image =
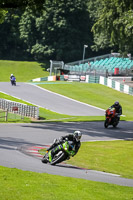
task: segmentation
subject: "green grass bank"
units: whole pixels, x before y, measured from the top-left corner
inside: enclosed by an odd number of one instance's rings
[[[103,183],[90,181],[81,179],[65,177],[55,175],[51,175],[43,173],[39,173],[24,171],[16,169],[11,169],[4,167],[0,167],[0,199],[3,200],[58,200],[56,199],[71,200],[132,200],[133,195],[133,191],[132,187],[125,187],[112,184]]]
[[[17,83],[18,82],[26,82],[35,78],[44,77],[49,75],[49,73],[45,69],[49,67],[49,63],[48,62],[44,63],[33,62],[19,61],[14,61],[0,60],[0,82],[9,82],[10,79],[10,75],[13,74],[15,75]]]
[[[41,87],[49,90],[63,95],[82,102],[85,103],[101,108],[105,110],[110,106],[116,101],[119,101],[123,108],[123,115],[126,115],[123,117],[121,117],[121,119],[126,120],[133,120],[133,96],[128,95],[117,91],[105,86],[98,84],[92,83],[85,83],[73,82],[69,84],[65,84],[65,81],[64,84],[40,84],[39,86]]]

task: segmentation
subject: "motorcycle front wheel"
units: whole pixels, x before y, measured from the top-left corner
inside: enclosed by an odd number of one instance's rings
[[[48,160],[47,155],[44,155],[44,156],[41,161],[43,162],[41,163],[48,163]]]
[[[63,161],[66,159],[66,156],[64,152],[62,151],[59,152],[59,153],[55,155],[50,164],[53,165],[54,165]]]
[[[109,119],[107,117],[104,123],[104,127],[107,128],[108,128],[109,124]]]

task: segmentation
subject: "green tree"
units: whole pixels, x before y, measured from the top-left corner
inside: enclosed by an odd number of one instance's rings
[[[32,47],[35,43],[37,39],[36,31],[35,20],[35,16],[33,12],[33,10],[28,7],[27,7],[23,14],[22,15],[19,23],[20,39],[22,39],[22,40],[26,46],[26,51],[29,53],[31,53],[32,49]]]
[[[94,13],[91,12],[92,17],[95,22],[92,28],[92,30],[94,34],[94,39],[95,45],[92,47],[97,50],[101,48],[112,47],[112,49],[118,48],[121,53],[133,52],[132,48],[133,44],[133,39],[132,35],[133,31],[133,1],[129,0],[97,0],[94,4],[92,0],[91,2],[91,6],[96,8],[96,12],[93,9]],[[93,16],[97,13],[97,17]]]
[[[0,3],[0,7],[3,8],[7,8],[5,9],[10,8],[23,8],[27,6],[33,7],[37,7],[41,8],[42,4],[45,3],[45,0],[1,0]]]
[[[20,16],[22,15],[22,11],[18,9],[13,9],[11,8],[6,11],[8,11],[6,15],[3,23],[1,24],[0,25],[0,59],[11,59],[16,60],[21,59],[22,61],[26,55],[24,51],[25,47],[23,41],[20,40],[20,35],[18,27],[18,24],[20,20]]]
[[[51,59],[62,60],[68,62],[82,59],[83,49],[84,44],[88,45],[89,48],[86,49],[86,57],[91,57],[93,53],[90,47],[93,43],[93,37],[91,31],[92,25],[92,20],[90,19],[87,5],[88,1],[76,0],[73,1],[69,0],[52,0],[54,1],[48,0],[2,0],[0,4],[3,8],[9,10],[4,23],[0,25],[0,44],[0,57],[3,58],[15,59],[15,57],[18,59],[33,59],[38,60]],[[5,33],[8,33],[8,38],[7,36]]]
[[[40,12],[39,13],[37,8],[36,12],[28,7],[22,17],[20,23],[20,31],[21,37],[28,47],[28,51],[33,55],[35,59],[42,59],[47,58],[59,60],[70,61],[80,59],[82,59],[82,53],[84,44],[92,45],[92,35],[90,32],[92,25],[87,8],[87,0],[84,1],[80,0],[73,0],[75,1],[67,0],[63,0],[59,1],[55,0],[51,2],[51,0],[47,0]],[[91,48],[88,49],[89,54],[91,54]]]
[[[3,23],[3,22],[5,18],[5,16],[7,12],[6,10],[0,8],[0,24]]]

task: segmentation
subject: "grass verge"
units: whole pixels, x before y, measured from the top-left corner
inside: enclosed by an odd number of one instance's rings
[[[22,122],[27,123],[31,122],[31,119],[27,117],[24,117],[22,120],[20,115],[13,113],[9,113],[8,111],[8,118],[6,122],[5,119],[5,112],[1,110],[0,111],[0,123],[6,123],[4,122],[8,123],[7,122],[17,123],[21,123]]]
[[[123,115],[125,115],[125,117],[121,117],[122,120],[133,120],[133,114],[132,116],[133,110],[133,96],[128,95],[117,91],[110,88],[109,87],[98,84],[92,83],[93,84],[87,83],[72,82],[71,84],[62,84],[62,81],[61,84],[40,84],[39,86],[41,87],[49,90],[63,95],[82,102],[101,108],[105,110],[106,109],[116,101],[116,100],[119,101],[123,108]]]
[[[43,173],[39,173],[24,171],[16,169],[11,169],[4,167],[0,167],[0,199],[3,200],[39,200],[54,200],[58,199],[69,200],[106,200],[131,200],[133,196],[133,192],[132,187],[128,187],[120,186],[112,184],[102,183],[85,180],[59,176],[55,175],[51,175]]]
[[[35,78],[37,78],[44,77],[49,75],[49,72],[45,71],[46,67],[47,69],[49,65],[49,63],[42,63],[34,62],[18,61],[14,61],[0,60],[0,74],[1,72],[0,81],[3,82],[8,82],[10,78],[10,74],[14,74],[16,77],[17,82],[26,82],[27,80],[31,80]]]
[[[66,162],[75,166],[76,166],[93,170],[101,171],[120,175],[123,177],[129,178],[133,179],[133,141],[126,141],[119,140],[115,141],[108,141],[88,142],[83,142],[79,151],[76,156],[67,161]],[[44,154],[42,149],[39,153]]]

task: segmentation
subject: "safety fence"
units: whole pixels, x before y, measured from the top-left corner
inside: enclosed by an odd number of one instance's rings
[[[131,95],[133,95],[133,87],[129,87],[131,86],[125,84],[121,84],[119,81],[115,81],[112,79],[111,78],[107,78],[100,76],[99,83],[100,84],[105,85],[118,91]]]
[[[9,109],[8,110],[8,112],[14,113],[22,116],[31,117],[37,119],[39,118],[39,108],[35,106],[31,106],[24,104],[8,100],[0,98],[0,109],[5,110]]]
[[[99,83],[99,78],[100,76],[85,75],[62,75],[61,78],[62,81],[73,81],[80,82],[95,83]]]
[[[8,117],[8,109],[4,110],[0,110],[0,119],[2,119],[6,121],[7,121]]]
[[[100,76],[98,76],[86,75],[86,82],[91,83],[99,83]]]
[[[91,83],[98,83],[109,87],[118,91],[131,95],[133,95],[133,87],[128,86],[130,85],[122,84],[118,81],[113,80],[112,78],[108,78],[101,76],[91,76],[87,75],[86,78],[86,82]]]
[[[40,77],[42,78],[38,78],[30,80],[32,82],[37,82],[44,81],[48,81],[48,77]]]

